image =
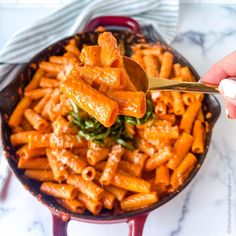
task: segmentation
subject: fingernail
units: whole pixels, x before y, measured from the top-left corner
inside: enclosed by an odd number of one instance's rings
[[[230,115],[229,109],[227,107],[225,112],[226,116],[228,119],[234,119],[234,117],[233,117]],[[236,118],[236,117],[235,118]]]
[[[230,99],[236,99],[236,80],[228,79],[223,79],[220,83],[218,88],[221,94],[226,97]]]
[[[227,118],[230,118],[229,113],[229,111],[227,107],[225,113]]]

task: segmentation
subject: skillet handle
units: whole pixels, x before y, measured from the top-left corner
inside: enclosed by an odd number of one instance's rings
[[[129,236],[142,236],[143,232],[143,228],[147,217],[148,215],[148,213],[144,213],[146,214],[139,215],[132,218],[127,219],[127,221],[129,225]]]
[[[69,222],[69,219],[66,219],[64,220],[59,216],[55,214],[52,214],[53,226],[53,234],[51,235],[56,236],[67,236],[67,226]]]
[[[123,27],[128,28],[131,32],[140,33],[141,31],[141,29],[139,23],[135,20],[129,17],[121,16],[100,16],[102,17],[97,17],[92,19],[91,21],[87,23],[83,30],[85,32],[91,31],[95,31],[95,30],[98,26],[102,26],[107,27],[105,26]]]

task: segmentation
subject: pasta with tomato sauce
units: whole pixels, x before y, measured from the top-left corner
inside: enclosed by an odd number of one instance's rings
[[[178,189],[186,180],[198,162],[198,154],[205,151],[206,122],[202,107],[203,97],[197,94],[163,91],[152,91],[146,95],[142,92],[136,90],[125,70],[122,55],[116,40],[110,32],[102,32],[98,38],[98,45],[77,47],[76,39],[69,40],[64,49],[64,54],[49,57],[48,61],[40,61],[34,75],[24,90],[23,96],[16,106],[9,119],[9,125],[12,129],[11,144],[17,148],[18,168],[23,169],[26,177],[33,181],[40,181],[40,191],[55,198],[57,202],[70,211],[81,214],[86,210],[97,216],[103,208],[111,210],[117,207],[124,211],[129,211],[144,208],[156,203],[164,196]],[[149,75],[172,79],[191,81],[195,78],[189,68],[173,61],[174,55],[157,44],[145,44],[134,45],[132,58],[138,62]]]

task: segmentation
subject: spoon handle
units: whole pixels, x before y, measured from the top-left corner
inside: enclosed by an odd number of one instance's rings
[[[187,82],[172,80],[160,78],[150,78],[149,81],[149,89],[152,90],[172,90],[186,92],[193,92],[206,93],[210,93],[219,94],[219,90],[215,87],[207,86],[207,85],[196,82]]]

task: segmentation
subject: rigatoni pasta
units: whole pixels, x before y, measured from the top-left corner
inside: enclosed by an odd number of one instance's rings
[[[156,193],[154,192],[150,193],[142,193],[134,194],[126,198],[121,202],[121,206],[122,210],[127,211],[134,210],[142,208],[149,206],[158,201],[158,198]]]
[[[23,116],[25,110],[30,107],[31,103],[31,99],[27,97],[23,97],[25,98],[22,98],[20,102],[19,102],[11,115],[10,119],[9,120],[9,124],[11,127],[15,127],[19,126],[19,125],[21,122],[21,120]]]
[[[111,99],[107,97],[103,94],[97,91],[86,83],[79,77],[79,73],[77,70],[73,70],[68,76],[67,79],[61,87],[61,90],[66,94],[80,107],[87,112],[93,116],[105,126],[107,127],[111,126],[114,122],[117,116],[118,112],[118,104]],[[86,91],[86,93],[83,92]]]
[[[121,145],[115,145],[114,147],[113,145],[111,152],[108,157],[108,159],[107,161],[101,177],[100,179],[100,183],[103,185],[109,185],[111,182],[116,172],[119,162],[124,151],[124,150]]]
[[[205,152],[205,135],[209,128],[205,120],[205,111],[202,106],[204,97],[202,94],[162,91],[153,91],[146,95],[136,89],[125,70],[121,50],[125,50],[122,44],[118,45],[116,40],[111,33],[105,32],[98,37],[98,45],[78,47],[76,39],[69,40],[62,55],[51,56],[46,60],[40,62],[30,83],[25,87],[23,95],[9,119],[9,124],[13,131],[10,140],[13,146],[17,149],[18,167],[24,170],[24,175],[31,180],[40,182],[40,189],[43,194],[51,195],[60,204],[69,211],[80,214],[87,210],[96,216],[104,208],[111,210],[118,206],[120,210],[129,211],[140,209],[156,203],[170,192],[179,188],[186,180],[197,163],[198,155]],[[189,81],[193,81],[194,77],[189,68],[173,61],[174,55],[158,44],[139,44],[134,46],[132,58],[138,62],[150,76]]]

